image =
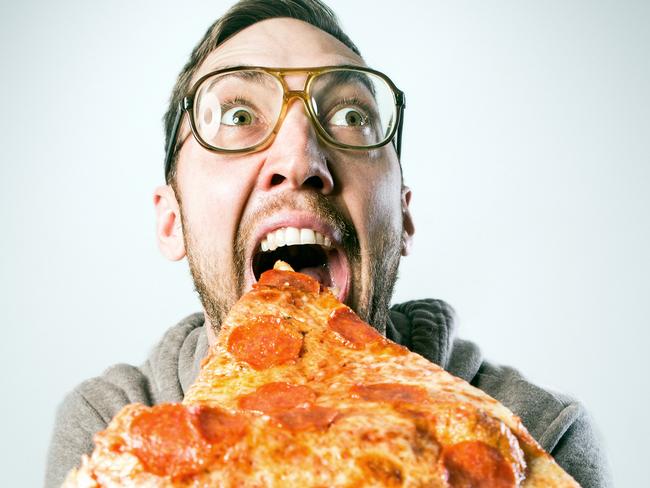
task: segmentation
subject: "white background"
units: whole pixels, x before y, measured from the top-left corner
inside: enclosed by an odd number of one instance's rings
[[[347,1],[330,2],[371,66],[386,71],[407,94],[403,159],[406,181],[414,190],[413,207],[417,228],[414,254],[403,262],[395,300],[434,296],[446,299],[459,311],[461,336],[478,342],[491,360],[516,366],[535,382],[579,397],[588,406],[605,437],[618,486],[648,486],[648,369],[645,354],[649,339],[650,211],[650,1]],[[160,334],[198,306],[185,263],[167,263],[155,246],[151,191],[163,178],[163,136],[161,119],[175,77],[209,24],[226,9],[219,1],[171,2],[3,1],[0,5],[0,155],[0,236],[0,305],[3,335],[0,346],[2,392],[0,450],[4,486],[40,486],[56,405],[75,384],[116,362],[141,363]]]

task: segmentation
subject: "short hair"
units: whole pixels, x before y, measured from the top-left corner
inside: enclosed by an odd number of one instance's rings
[[[165,175],[167,183],[173,182],[176,172],[177,147],[175,142],[169,146],[173,128],[180,102],[190,88],[190,83],[197,70],[212,51],[226,40],[244,29],[258,22],[275,18],[292,18],[306,22],[333,36],[359,55],[359,50],[352,41],[342,29],[336,15],[329,7],[319,0],[240,0],[210,26],[201,40],[192,51],[190,58],[181,71],[174,86],[169,102],[168,108],[163,118],[165,134],[165,147],[172,151],[170,168]]]

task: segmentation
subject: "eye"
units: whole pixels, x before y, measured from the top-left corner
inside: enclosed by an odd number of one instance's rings
[[[240,126],[251,125],[254,121],[254,116],[251,110],[246,107],[241,106],[237,106],[230,109],[224,112],[221,118],[221,123],[225,125],[234,126]]]
[[[350,107],[346,107],[338,110],[334,113],[330,120],[330,123],[335,126],[349,126],[356,127],[363,126],[367,124],[367,117],[361,112]]]

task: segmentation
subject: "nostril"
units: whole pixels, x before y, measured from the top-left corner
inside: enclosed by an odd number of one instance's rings
[[[274,174],[271,179],[271,185],[274,186],[281,184],[286,178],[283,176],[279,174]]]
[[[306,180],[305,179],[304,185],[318,190],[322,190],[324,186],[323,180],[318,176],[313,175]]]

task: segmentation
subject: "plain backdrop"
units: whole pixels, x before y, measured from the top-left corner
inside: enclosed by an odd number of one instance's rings
[[[650,486],[647,464],[649,386],[646,352],[650,334],[650,229],[648,215],[650,208],[650,2],[581,0],[517,1],[335,1],[329,2],[371,66],[388,73],[407,96],[403,159],[406,183],[413,189],[412,207],[417,229],[413,254],[403,261],[395,301],[432,296],[448,300],[459,313],[459,336],[476,341],[490,360],[517,367],[531,380],[552,389],[573,394],[586,404],[604,435],[618,487]],[[0,289],[2,384],[0,460],[4,486],[40,486],[56,405],[77,383],[116,362],[141,363],[164,330],[199,307],[185,262],[169,263],[160,256],[155,243],[152,189],[163,181],[163,136],[161,120],[174,79],[208,25],[231,3],[216,1],[1,1],[0,6],[0,145],[2,157],[0,169]]]

